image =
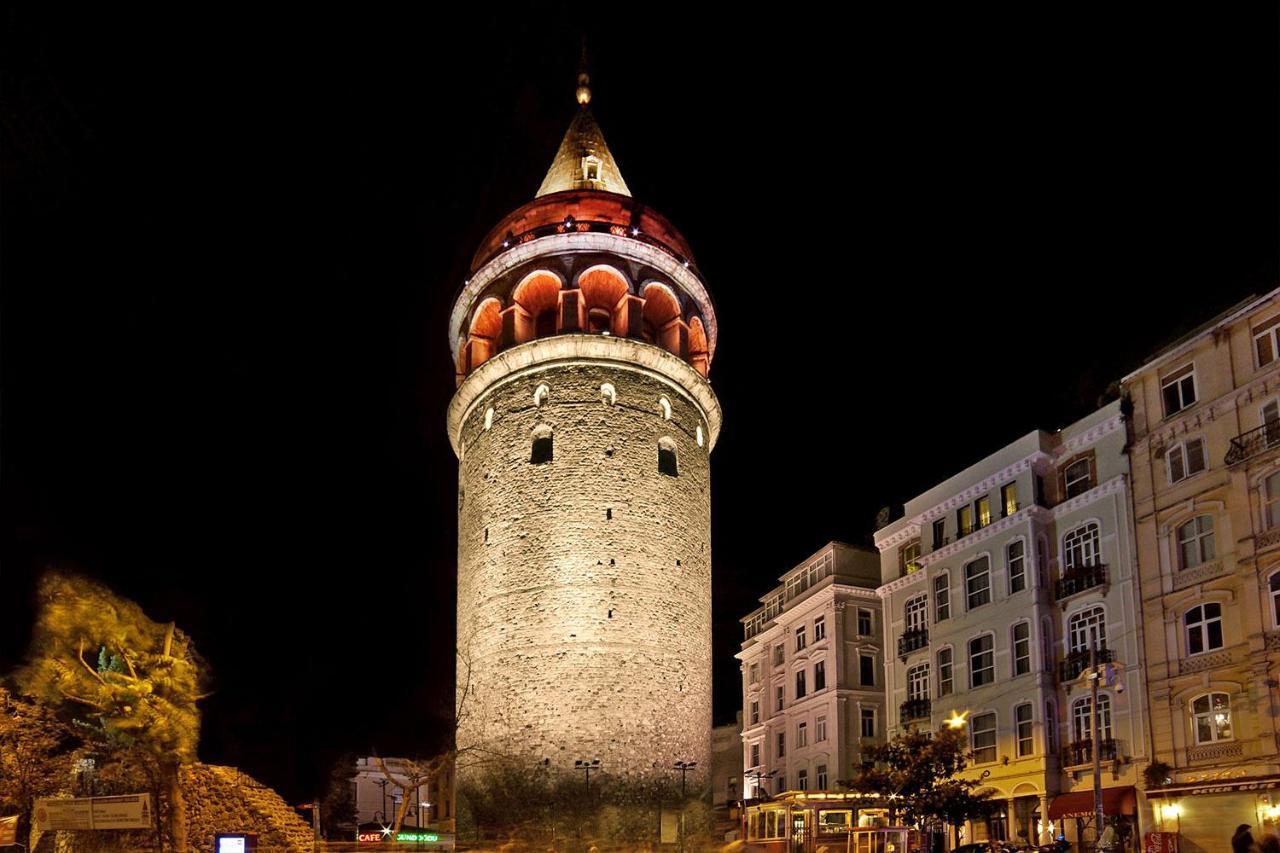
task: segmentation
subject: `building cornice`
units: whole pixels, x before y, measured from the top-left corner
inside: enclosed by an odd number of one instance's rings
[[[1056,519],[1085,507],[1107,496],[1123,491],[1127,478],[1125,474],[1119,474],[1109,480],[1080,495],[1056,505],[1052,508],[1052,515]]]
[[[927,575],[927,571],[921,570],[903,576],[883,585],[876,590],[877,594],[880,598],[886,598],[894,593],[920,582],[924,581]]]
[[[708,452],[715,447],[722,421],[722,412],[718,400],[707,379],[682,359],[658,347],[636,340],[613,336],[577,334],[564,334],[527,342],[500,352],[476,368],[459,386],[449,404],[447,415],[448,434],[455,453],[460,456],[460,435],[462,427],[474,408],[495,386],[553,367],[607,362],[612,369],[626,370],[658,379],[695,405],[704,416],[708,429]]]

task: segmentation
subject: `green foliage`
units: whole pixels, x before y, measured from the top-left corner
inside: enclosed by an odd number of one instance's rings
[[[82,742],[73,729],[57,717],[52,708],[0,688],[0,815],[18,814],[19,818],[19,839],[25,838],[30,829],[30,814],[33,798],[49,796],[64,792],[72,785],[76,754]]]
[[[43,578],[38,593],[39,610],[29,663],[16,674],[17,682],[28,694],[73,708],[77,718],[90,721],[109,745],[138,746],[165,764],[195,761],[200,719],[197,704],[206,670],[187,637],[173,626],[150,621],[138,605],[87,579],[51,571]]]
[[[915,826],[942,823],[958,826],[968,819],[985,815],[990,811],[989,795],[976,793],[977,781],[957,778],[967,765],[969,757],[962,732],[947,728],[935,734],[913,730],[898,735],[893,741],[870,748],[866,753],[875,766],[860,772],[851,783],[853,790],[885,797],[891,808],[903,817],[905,823]]]
[[[349,837],[346,833],[356,825],[357,811],[353,781],[356,771],[356,755],[348,753],[340,757],[331,768],[326,791],[321,803],[321,817],[322,833],[325,838],[333,840],[344,840]]]

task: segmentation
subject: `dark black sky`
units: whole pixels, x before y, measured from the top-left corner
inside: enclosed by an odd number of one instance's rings
[[[908,498],[1033,427],[1056,428],[1087,412],[1107,385],[1163,341],[1278,278],[1276,9],[1042,8],[835,13],[827,5],[689,16],[692,6],[524,4],[445,18],[436,6],[386,12],[199,8],[5,8],[0,56],[3,105],[2,384],[0,671],[22,658],[28,638],[31,589],[40,567],[57,564],[99,577],[190,632],[214,668],[218,691],[207,703],[202,758],[239,765],[293,797],[309,797],[339,750],[428,753],[437,742],[452,686],[455,467],[443,426],[452,385],[445,317],[477,241],[503,214],[531,198],[570,118],[580,29],[589,24],[596,112],[632,190],[686,232],[715,297],[722,332],[712,376],[727,418],[713,461],[718,719],[735,709],[737,621],[779,574],[829,539],[863,540],[879,506]]]

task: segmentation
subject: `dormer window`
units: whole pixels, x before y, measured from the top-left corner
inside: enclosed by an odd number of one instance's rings
[[[601,181],[601,170],[602,162],[598,157],[592,156],[587,156],[582,159],[583,175],[584,181],[596,183]]]

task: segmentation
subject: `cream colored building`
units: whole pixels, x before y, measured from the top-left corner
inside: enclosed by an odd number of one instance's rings
[[[1280,696],[1280,427],[1280,291],[1242,303],[1171,345],[1122,381],[1132,406],[1131,459],[1155,759],[1168,765],[1168,785],[1151,791],[1153,819],[1168,830],[1181,832],[1181,851],[1222,850],[1238,823],[1275,831],[1280,778]]]
[[[862,746],[882,740],[886,725],[883,689],[883,653],[880,602],[875,590],[880,569],[874,552],[833,541],[780,577],[778,586],[761,598],[762,606],[743,618],[744,640],[739,654],[743,679],[742,742],[744,777],[741,789],[746,800],[790,790],[807,791],[837,790],[839,780],[848,780],[861,761]]]
[[[911,727],[937,731],[947,719],[963,717],[975,758],[966,772],[1007,807],[990,822],[967,826],[965,840],[996,838],[1045,842],[1060,831],[1071,841],[1094,836],[1079,816],[1093,813],[1092,712],[1087,679],[1091,646],[1111,662],[1112,680],[1101,690],[1098,703],[1104,798],[1108,812],[1123,814],[1130,833],[1137,833],[1137,784],[1149,755],[1140,650],[1141,639],[1123,418],[1118,400],[1056,433],[1033,431],[906,503],[903,517],[880,528],[874,538],[881,555],[887,665],[888,737]]]

